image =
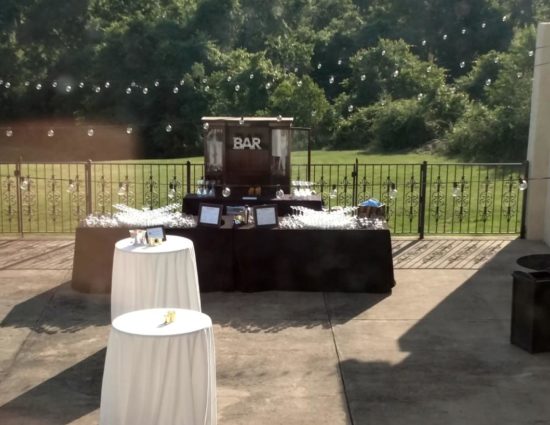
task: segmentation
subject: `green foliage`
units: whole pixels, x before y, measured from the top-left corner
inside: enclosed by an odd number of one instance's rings
[[[468,138],[483,135],[486,128],[498,129],[499,151],[521,160],[527,139],[533,57],[527,53],[535,50],[535,22],[550,19],[548,1],[490,0],[454,2],[450,0],[326,0],[166,0],[158,1],[134,0],[5,0],[0,9],[0,79],[10,82],[10,88],[0,84],[0,120],[4,125],[16,120],[66,118],[138,126],[150,156],[176,156],[201,152],[200,117],[204,115],[252,115],[259,114],[295,116],[295,125],[313,127],[317,146],[375,148],[385,151],[412,149],[433,139],[448,139],[449,150],[469,158],[484,156],[490,150]],[[478,120],[468,121],[474,111],[484,110]],[[173,125],[174,132],[163,131],[168,122]],[[40,82],[42,90],[31,89]],[[81,81],[87,86],[76,90]]]
[[[389,152],[400,151],[418,147],[432,140],[434,133],[427,121],[427,116],[423,107],[416,99],[400,99],[383,104],[379,104],[371,107],[375,109],[372,121],[371,133],[373,141],[380,151],[385,152]]]

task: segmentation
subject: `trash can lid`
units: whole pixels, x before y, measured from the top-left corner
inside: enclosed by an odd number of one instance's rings
[[[516,260],[517,264],[523,267],[534,270],[550,270],[550,254],[535,254],[521,257]]]

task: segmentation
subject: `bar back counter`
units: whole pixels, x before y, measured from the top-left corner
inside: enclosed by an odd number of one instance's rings
[[[168,234],[183,236],[192,240],[194,245],[201,292],[216,291],[258,291],[269,290],[314,291],[369,292],[385,293],[390,292],[395,283],[394,279],[390,232],[385,230],[261,229],[248,226],[233,228],[229,219],[219,228],[198,227],[181,229],[167,229]],[[109,293],[111,288],[111,277],[114,246],[117,241],[129,236],[128,228],[95,228],[79,227],[76,232],[72,287],[80,292],[95,293]]]

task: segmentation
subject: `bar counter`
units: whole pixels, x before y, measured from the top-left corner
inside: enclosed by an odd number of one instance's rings
[[[195,249],[200,291],[251,291],[274,290],[362,292],[390,292],[395,283],[394,279],[390,231],[386,230],[259,229],[248,226],[233,229],[228,221],[220,228],[199,227],[184,229],[166,229],[168,234],[186,237],[193,241]],[[128,237],[128,228],[93,228],[79,227],[76,232],[72,285],[75,290],[90,293],[110,293],[114,245],[118,240]]]

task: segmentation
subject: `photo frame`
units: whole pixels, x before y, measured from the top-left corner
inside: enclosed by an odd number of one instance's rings
[[[263,205],[253,207],[254,220],[255,226],[259,228],[273,228],[278,227],[278,216],[277,205],[273,204]]]
[[[149,227],[145,228],[145,238],[148,244],[152,243],[152,241],[157,240],[166,241],[166,232],[164,227],[162,226],[151,226],[153,227]]]
[[[223,205],[201,203],[199,206],[199,210],[198,221],[197,225],[201,226],[220,227],[222,222]]]

